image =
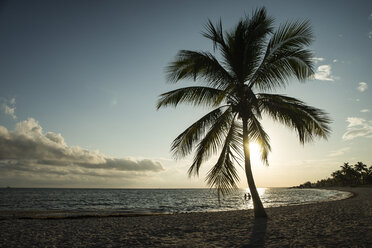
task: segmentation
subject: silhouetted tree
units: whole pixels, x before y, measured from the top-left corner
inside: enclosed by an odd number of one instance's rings
[[[207,183],[212,187],[216,187],[218,191],[224,194],[237,187],[236,183],[239,179],[235,165],[243,161],[249,188],[253,199],[255,217],[267,217],[256,188],[251,169],[249,142],[257,142],[261,148],[261,159],[268,165],[268,154],[271,149],[268,136],[261,124],[262,115],[266,114],[274,120],[296,130],[301,143],[312,141],[316,137],[327,138],[330,131],[329,124],[330,120],[324,111],[307,105],[298,99],[278,94],[272,94],[273,90],[285,87],[293,76],[302,82],[314,74],[313,67],[313,55],[307,48],[313,39],[309,21],[286,22],[274,31],[273,19],[267,16],[265,7],[255,11],[251,18],[247,17],[243,19],[229,32],[224,32],[221,21],[215,25],[210,21],[206,24],[206,30],[202,35],[213,42],[214,50],[221,52],[217,57],[208,52],[181,50],[175,59],[167,68],[168,79],[172,82],[177,82],[183,79],[193,79],[204,86],[194,86],[178,89],[162,94],[156,107],[176,106],[181,103],[187,103],[197,106],[206,106],[215,108],[189,127],[174,140],[171,147],[174,157],[181,158],[188,155],[196,148],[194,160],[189,169],[189,175],[198,175],[200,166],[209,159],[211,155],[220,152],[218,160],[207,175]]]
[[[366,180],[368,184],[372,184],[372,167],[371,165],[366,173]]]
[[[304,187],[307,188],[311,188],[312,186],[311,182],[309,181],[305,183],[304,182]]]
[[[344,163],[343,167],[342,165],[341,167],[341,171],[344,176],[344,180],[347,185],[350,185],[357,184],[358,173],[348,164],[350,163]]]
[[[368,170],[367,165],[361,162],[357,162],[354,166],[354,170],[356,171],[358,178],[358,184],[365,184],[367,182],[367,178]]]
[[[347,162],[341,166],[341,170],[336,171],[331,174],[332,178],[323,179],[314,183],[307,182],[297,187],[302,188],[315,187],[344,186],[354,186],[361,185],[372,184],[372,165],[368,169],[367,165],[362,162],[358,162],[352,166]]]
[[[335,181],[336,186],[337,185],[344,186],[345,180],[345,176],[342,172],[341,170],[338,170],[336,171],[331,174]]]

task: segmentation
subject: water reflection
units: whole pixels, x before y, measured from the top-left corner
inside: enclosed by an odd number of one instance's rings
[[[258,193],[260,197],[263,197],[265,194],[267,188],[257,188]]]
[[[263,196],[268,188],[257,188],[257,191],[260,197]],[[250,193],[250,192],[249,188],[244,188],[242,189],[244,193]]]
[[[249,188],[238,189],[232,194],[221,197],[220,205],[215,190],[207,189],[0,189],[0,210],[12,209],[13,210],[27,209],[38,210],[106,210],[110,211],[117,210],[128,212],[148,211],[151,212],[195,212],[233,210],[244,209],[253,209],[253,204],[252,199],[245,199],[244,194],[250,193]],[[337,191],[309,189],[264,188],[258,188],[257,190],[265,207],[273,207],[339,199],[348,197],[348,193]]]

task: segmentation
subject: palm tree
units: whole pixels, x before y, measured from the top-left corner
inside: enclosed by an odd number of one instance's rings
[[[346,185],[354,185],[358,184],[359,174],[356,170],[354,170],[352,166],[347,162],[346,161],[342,167],[341,165],[341,172],[343,173],[345,182],[343,183]]]
[[[342,186],[346,185],[345,178],[345,176],[341,170],[336,170],[338,171],[333,172],[331,175],[336,183]]]
[[[362,162],[358,162],[354,165],[354,169],[360,173],[364,172],[368,170],[367,165]]]
[[[366,182],[370,184],[372,184],[372,166],[370,166],[366,172]]]
[[[223,194],[228,193],[237,186],[239,178],[235,165],[244,162],[246,176],[253,201],[255,217],[267,217],[256,188],[251,168],[249,142],[257,142],[261,148],[261,159],[268,165],[268,154],[271,149],[268,136],[260,122],[264,113],[271,118],[296,130],[301,143],[312,141],[314,137],[327,138],[330,131],[329,124],[330,120],[325,112],[319,109],[308,106],[303,102],[295,98],[271,93],[274,89],[285,87],[291,78],[295,77],[302,82],[313,75],[313,66],[312,53],[306,48],[314,38],[308,21],[298,21],[285,23],[275,30],[273,26],[274,20],[267,15],[264,7],[253,12],[251,18],[247,17],[239,21],[235,28],[229,32],[224,32],[221,21],[214,26],[209,19],[203,36],[211,40],[214,46],[214,52],[219,51],[219,55],[215,56],[211,53],[199,51],[181,50],[167,68],[168,81],[175,83],[184,79],[190,79],[200,82],[203,86],[194,86],[177,89],[160,95],[157,105],[158,109],[163,107],[170,106],[176,107],[179,103],[186,103],[196,106],[206,106],[214,109],[194,123],[178,136],[172,143],[171,150],[175,158],[182,158],[188,155],[195,149],[194,159],[188,171],[189,175],[199,175],[199,169],[211,156],[220,153],[217,161],[207,174],[206,182]]]
[[[350,166],[352,165],[349,165],[349,162],[345,162],[344,165],[341,166],[342,172],[345,174],[351,173],[349,172],[353,170],[354,169]]]
[[[365,184],[366,182],[367,175],[368,171],[368,169],[367,165],[362,162],[358,162],[354,165],[354,169],[358,175],[358,183],[361,184]]]

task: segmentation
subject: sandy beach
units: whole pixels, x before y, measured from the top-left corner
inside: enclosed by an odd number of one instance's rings
[[[163,215],[130,217],[78,218],[36,219],[24,219],[4,217],[0,220],[0,247],[372,247],[372,188],[338,188],[341,190],[353,192],[355,196],[347,199],[335,201],[304,205],[273,208],[267,209],[268,219],[255,220],[251,210],[220,212]]]

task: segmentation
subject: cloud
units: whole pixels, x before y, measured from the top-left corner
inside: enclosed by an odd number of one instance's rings
[[[372,31],[369,31],[368,36],[369,39],[372,39]]]
[[[5,101],[2,105],[2,109],[4,113],[10,116],[14,119],[16,119],[17,118],[15,114],[15,109],[16,109],[15,105],[16,101],[15,98],[13,98],[9,100],[5,99]]]
[[[346,131],[342,137],[343,140],[350,140],[359,137],[363,137],[372,138],[372,121],[368,121],[368,123],[365,119],[361,118],[353,117],[348,117],[346,121],[349,123]]]
[[[360,111],[360,112],[365,113],[370,112],[370,110],[368,109],[363,109],[361,110]]]
[[[313,57],[312,60],[317,64],[319,62],[324,61],[324,58],[320,57]]]
[[[364,122],[365,124],[365,119],[356,117],[348,117],[347,119],[347,123],[348,121],[349,123],[347,127],[353,127],[363,125]]]
[[[337,63],[339,61],[337,59],[333,59],[332,61],[333,63]]]
[[[331,76],[332,72],[331,69],[332,69],[330,65],[322,65],[318,67],[314,76],[315,76],[315,79],[325,81],[335,81],[336,78],[332,75]]]
[[[53,174],[58,175],[75,175],[97,176],[110,177],[114,176],[119,177],[125,177],[137,175],[146,175],[146,173],[154,173],[163,171],[164,169],[161,163],[155,160],[147,159],[112,158],[97,151],[90,151],[77,146],[68,146],[61,134],[52,132],[44,133],[42,128],[38,122],[32,118],[16,123],[14,131],[10,131],[3,126],[0,126],[0,171],[5,172],[16,171]]]
[[[350,150],[350,147],[346,147],[339,149],[331,152],[328,156],[330,157],[334,157],[342,155],[347,151]]]
[[[363,92],[367,90],[368,88],[368,84],[364,82],[360,82],[358,88],[357,86],[357,90],[360,90],[358,91]]]

